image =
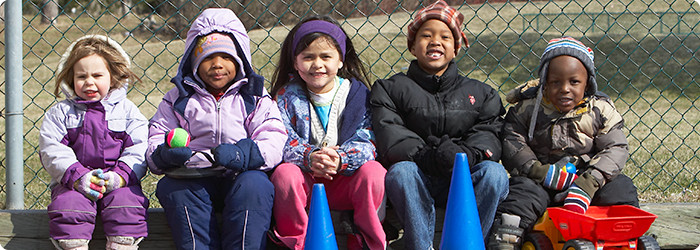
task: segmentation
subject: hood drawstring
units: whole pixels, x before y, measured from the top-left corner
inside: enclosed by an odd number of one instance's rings
[[[536,97],[535,102],[532,113],[528,131],[528,141],[532,141],[534,135],[534,131],[536,122],[543,96],[543,90],[546,78],[547,71],[549,64],[549,60],[541,66],[540,74],[540,78]]]

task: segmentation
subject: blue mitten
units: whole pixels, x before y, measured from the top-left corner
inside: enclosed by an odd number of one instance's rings
[[[74,184],[74,189],[83,194],[87,198],[93,201],[96,201],[102,198],[105,192],[104,181],[98,177],[102,175],[103,171],[102,169],[95,169],[85,174],[77,180]]]
[[[246,156],[247,160],[247,169],[249,170],[258,168],[264,165],[265,163],[263,156],[262,156],[258,146],[253,140],[246,138],[239,141],[235,144],[245,152],[248,152]]]
[[[261,166],[265,163],[263,158],[256,143],[248,138],[246,138],[237,142],[236,144],[224,143],[212,149],[212,151],[216,163],[236,172],[242,172],[248,170],[257,168]]]
[[[211,151],[214,156],[215,162],[217,164],[223,166],[236,172],[241,172],[247,170],[243,168],[246,166],[245,162],[246,158],[242,150],[237,145],[228,143],[223,143],[212,149]]]
[[[171,148],[164,144],[160,144],[156,149],[151,156],[151,158],[156,166],[157,167],[162,170],[167,170],[179,167],[183,167],[186,161],[190,159],[192,155],[192,150],[188,147],[183,147]]]
[[[570,157],[564,157],[555,163],[550,165],[548,169],[547,173],[543,182],[543,186],[553,190],[564,190],[570,187],[573,182],[577,177],[574,169],[573,173],[569,173],[566,168],[567,164],[570,163]]]

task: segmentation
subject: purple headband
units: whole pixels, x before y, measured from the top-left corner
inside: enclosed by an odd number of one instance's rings
[[[300,40],[305,36],[312,33],[316,33],[316,32],[325,34],[333,38],[337,42],[340,47],[342,60],[343,60],[346,52],[346,41],[347,37],[340,27],[330,22],[325,21],[321,20],[312,20],[304,23],[299,27],[294,35],[293,40],[292,49],[296,49]]]

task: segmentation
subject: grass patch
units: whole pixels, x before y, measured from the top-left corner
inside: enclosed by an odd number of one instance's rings
[[[695,79],[700,71],[698,25],[700,16],[691,1],[667,3],[662,1],[648,3],[638,0],[585,2],[567,1],[489,3],[481,5],[462,5],[459,10],[465,15],[466,31],[471,46],[458,54],[456,59],[462,73],[491,85],[503,94],[521,82],[536,78],[540,55],[549,39],[566,34],[582,39],[584,43],[594,49],[600,89],[612,97],[625,120],[631,155],[624,173],[633,178],[643,202],[700,202],[700,160],[697,155],[700,148],[700,115],[699,104],[700,86]],[[142,22],[133,14],[120,19],[110,15],[91,16],[84,13],[76,16],[61,16],[56,25],[41,25],[38,16],[25,16],[23,37],[24,47],[24,104],[25,203],[27,208],[42,209],[50,202],[49,177],[41,165],[38,155],[38,136],[44,111],[57,102],[53,95],[55,69],[61,54],[72,41],[85,34],[108,34],[120,43],[132,57],[134,70],[143,81],[129,90],[128,98],[138,105],[146,117],[152,117],[164,93],[174,87],[169,81],[176,74],[179,60],[183,53],[184,41],[165,39],[158,34],[134,32]],[[340,20],[370,72],[371,82],[404,71],[413,57],[406,49],[405,27],[410,20],[411,13],[397,12],[387,16],[377,16]],[[273,28],[249,31],[254,66],[269,81],[279,59],[278,50],[291,26],[279,25]],[[149,173],[141,182],[154,207],[160,206],[154,194],[159,177]],[[5,206],[5,175],[0,175],[0,208]],[[0,168],[5,169],[5,151],[1,151]],[[4,70],[0,70],[0,79],[5,79]],[[5,63],[2,59],[0,68],[5,69]],[[0,36],[4,37],[4,26],[0,31]],[[4,135],[0,147],[5,148]],[[3,117],[0,126],[6,126]],[[0,47],[4,51],[4,39]]]

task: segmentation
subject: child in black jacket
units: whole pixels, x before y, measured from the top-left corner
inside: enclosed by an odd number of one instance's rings
[[[463,42],[467,44],[466,38],[460,29],[464,16],[443,1],[439,1],[419,11],[408,29],[408,48],[416,58],[411,64],[406,74],[400,73],[388,79],[376,81],[372,88],[370,104],[372,108],[374,128],[379,159],[384,166],[390,166],[385,181],[385,191],[404,227],[404,237],[408,249],[429,249],[433,243],[435,220],[435,205],[442,207],[446,205],[454,160],[457,153],[466,153],[470,167],[482,229],[485,235],[489,231],[497,206],[507,195],[508,177],[504,167],[498,163],[501,153],[499,134],[502,124],[502,116],[505,112],[497,91],[482,82],[459,75],[457,65],[452,61]]]

